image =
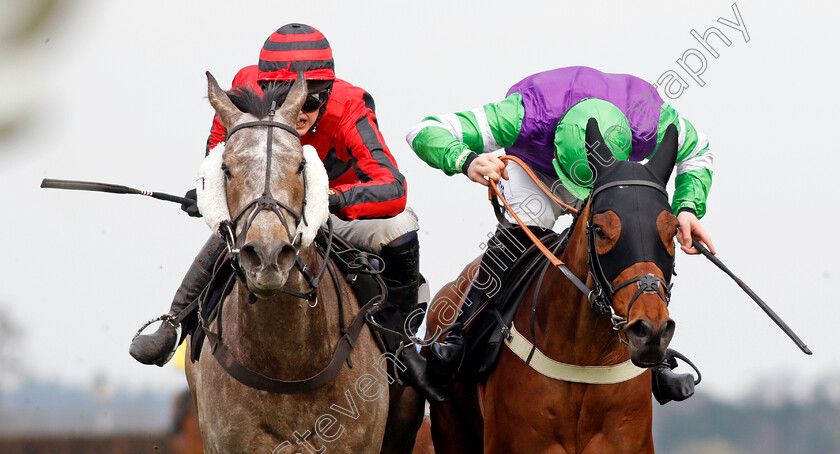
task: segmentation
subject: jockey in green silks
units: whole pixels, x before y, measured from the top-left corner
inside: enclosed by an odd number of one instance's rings
[[[669,125],[676,125],[679,134],[675,186],[672,207],[679,224],[677,239],[683,251],[689,254],[700,253],[691,246],[694,237],[714,252],[714,246],[699,220],[706,213],[706,201],[712,178],[712,155],[707,138],[660,98],[654,86],[637,77],[621,74],[609,74],[585,67],[568,67],[543,72],[527,77],[510,88],[505,99],[473,110],[427,117],[409,131],[406,138],[415,153],[428,164],[450,175],[462,173],[472,180],[486,186],[489,180],[496,181],[514,212],[530,226],[550,230],[558,217],[568,211],[545,195],[518,164],[511,162],[506,165],[493,152],[504,148],[506,154],[518,157],[533,169],[543,184],[568,205],[580,208],[590,192],[593,178],[585,150],[585,130],[589,118],[596,118],[604,138],[617,160],[643,161],[653,154]],[[694,392],[690,374],[674,375],[675,360],[669,357],[653,371],[654,389],[664,390],[665,400],[683,400]],[[431,355],[440,369],[438,376],[448,376],[459,368],[464,356],[463,333],[457,326],[443,342],[430,347]],[[501,227],[487,247],[507,250],[493,257],[515,257],[511,241],[527,245],[529,241],[519,228],[503,233]],[[474,285],[466,297],[474,304],[465,305],[458,319],[460,327],[481,304],[474,303],[493,298]],[[512,263],[483,260],[476,281],[483,282],[482,274],[501,276]]]

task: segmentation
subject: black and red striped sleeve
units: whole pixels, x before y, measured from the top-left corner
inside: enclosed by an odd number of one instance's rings
[[[357,110],[363,112],[357,119],[345,118],[340,127],[344,142],[351,156],[353,167],[359,182],[334,186],[333,190],[341,194],[344,206],[334,214],[346,219],[395,217],[405,209],[407,196],[407,184],[387,146],[377,125],[375,115],[368,107]]]

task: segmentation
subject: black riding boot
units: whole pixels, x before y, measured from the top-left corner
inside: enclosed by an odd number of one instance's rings
[[[479,282],[489,289],[489,283],[495,280],[500,285],[512,265],[532,243],[521,227],[505,228],[499,226],[492,238],[488,240],[485,253],[481,259],[478,272],[466,296],[465,301],[451,331],[443,341],[429,345],[429,365],[433,379],[436,383],[447,382],[453,374],[459,370],[464,360],[465,346],[464,330],[469,326],[469,322],[480,308],[494,303],[491,295],[486,295],[484,289],[480,288]],[[543,235],[547,230],[532,226],[530,228],[538,237]],[[498,292],[498,287],[492,293]]]
[[[430,375],[435,383],[445,383],[459,370],[463,362],[465,354],[465,345],[464,332],[468,322],[487,301],[484,291],[478,288],[474,279],[466,296],[465,302],[451,330],[443,341],[433,343],[428,348],[430,353],[428,357]]]
[[[186,274],[172,301],[168,315],[176,316],[200,295],[211,279],[213,266],[226,248],[225,242],[216,235],[212,235],[205,244]],[[137,336],[132,342],[129,349],[129,354],[142,364],[154,364],[161,367],[169,361],[175,350],[186,333],[182,334],[181,339],[177,338],[178,334],[175,326],[168,320],[164,320],[156,331],[152,334]],[[181,325],[192,325],[186,319]]]
[[[690,397],[694,394],[695,384],[699,383],[700,378],[699,372],[693,364],[681,354],[672,349],[668,349],[665,358],[662,363],[652,368],[652,393],[661,406],[671,401],[682,401]],[[689,373],[683,374],[678,374],[671,370],[678,366],[677,359],[678,357],[687,363],[697,371],[698,377],[696,381],[693,375]]]
[[[385,270],[381,273],[388,290],[388,302],[396,308],[404,322],[409,318],[410,314],[418,308],[418,292],[421,281],[419,269],[419,241],[414,231],[403,236],[404,242],[396,246],[386,246],[382,248],[379,254],[385,264]],[[412,319],[414,326],[404,326],[403,322],[399,327],[399,330],[410,336],[414,336],[422,318]],[[397,329],[396,325],[390,328]]]
[[[400,331],[409,336],[414,336],[423,319],[426,303],[418,304],[418,291],[421,281],[419,270],[419,242],[414,231],[400,245],[383,247],[379,255],[386,264],[382,276],[388,288],[388,301],[391,307],[387,307],[376,315],[377,320],[387,328]],[[400,350],[400,339],[390,336],[383,336],[387,351],[395,353],[399,350],[399,360],[407,369],[398,371],[401,380],[416,389],[428,400],[434,402],[443,402],[445,394],[441,387],[434,385],[427,376],[426,360],[419,355],[413,344]]]

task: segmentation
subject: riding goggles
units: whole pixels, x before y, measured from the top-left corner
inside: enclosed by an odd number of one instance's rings
[[[319,110],[321,107],[327,100],[329,96],[330,90],[326,90],[315,93],[308,94],[301,108],[301,112],[308,113],[313,112]]]

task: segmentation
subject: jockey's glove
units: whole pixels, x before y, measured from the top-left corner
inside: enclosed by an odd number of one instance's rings
[[[197,205],[197,196],[196,189],[191,189],[185,193],[185,198],[190,200],[181,203],[181,209],[185,212],[192,217],[202,217]]]
[[[346,203],[343,194],[340,192],[335,191],[331,189],[329,192],[329,211],[332,213],[336,213],[343,209],[346,205]]]

